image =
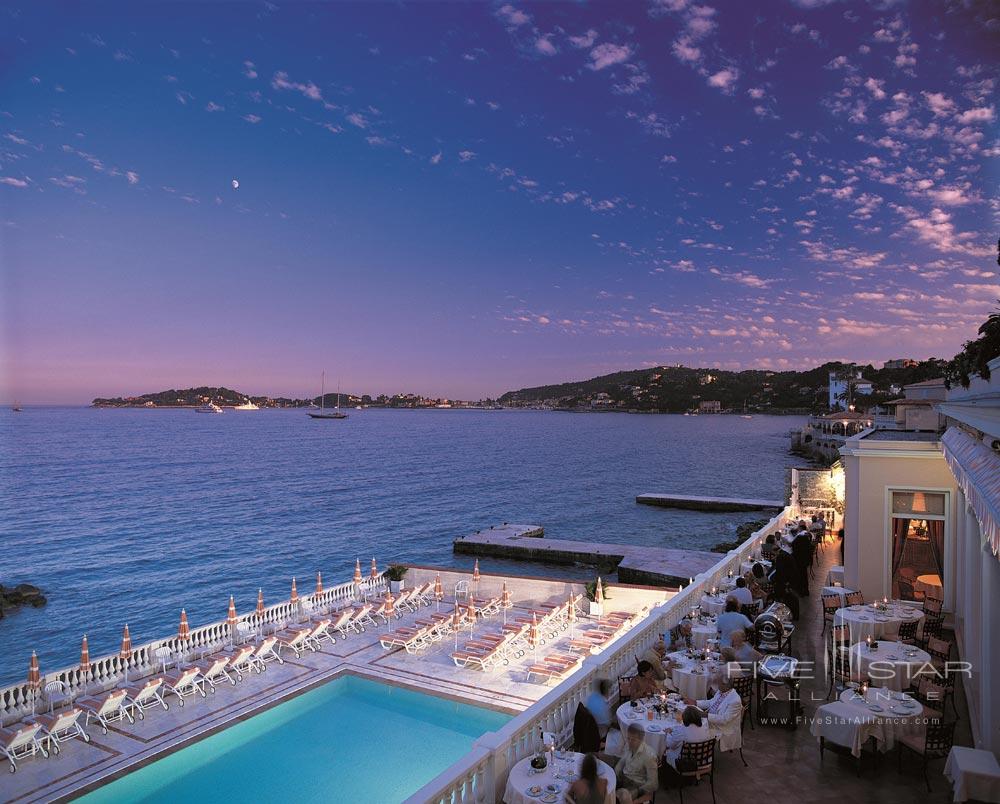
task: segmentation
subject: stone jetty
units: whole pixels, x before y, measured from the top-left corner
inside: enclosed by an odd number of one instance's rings
[[[532,525],[509,525],[505,524],[454,539],[453,549],[456,554],[535,561],[543,563],[591,565],[606,573],[617,570],[619,582],[674,587],[682,584],[686,586],[691,578],[710,569],[718,560],[718,554],[713,552],[633,545],[544,538],[544,528]]]
[[[682,494],[669,494],[649,493],[636,496],[636,503],[680,509],[723,512],[781,509],[785,505],[782,501],[741,498],[729,498],[686,495]]]

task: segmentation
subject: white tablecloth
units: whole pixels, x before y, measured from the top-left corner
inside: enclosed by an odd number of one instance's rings
[[[1000,766],[995,755],[986,750],[957,746],[952,746],[944,768],[944,776],[953,782],[954,802],[962,802],[972,799],[979,801],[1000,803]]]
[[[683,702],[674,697],[669,700],[670,710],[665,716],[654,712],[654,720],[648,720],[648,712],[652,710],[652,701],[646,699],[638,702],[638,707],[632,707],[630,702],[623,703],[617,710],[616,715],[622,734],[626,735],[629,724],[636,723],[643,727],[645,733],[644,740],[658,757],[664,753],[668,740],[674,729],[680,727],[674,713],[683,706]]]
[[[836,594],[840,597],[841,607],[846,607],[846,595],[854,593],[854,590],[840,586],[824,586],[821,593],[823,596]]]
[[[828,585],[833,586],[839,583],[842,587],[844,583],[844,566],[834,566],[829,570],[827,580]]]
[[[681,696],[696,699],[706,699],[708,687],[718,671],[718,664],[713,660],[704,663],[687,656],[685,652],[679,651],[670,654],[666,657],[679,666],[672,670],[671,678],[674,686]]]
[[[882,728],[873,716],[860,715],[856,706],[837,701],[819,707],[816,711],[810,727],[811,734],[818,738],[823,738],[838,745],[848,747],[855,757],[860,757],[862,747],[871,735],[877,738]]]
[[[710,639],[716,639],[718,636],[717,628],[714,622],[711,622],[692,625],[692,632],[691,639],[692,647],[702,649],[706,647]]]
[[[925,574],[917,577],[913,587],[915,591],[921,591],[928,597],[940,600],[942,599],[942,584],[940,576],[936,574]]]
[[[876,610],[870,605],[861,605],[838,609],[833,622],[837,625],[845,624],[849,626],[852,644],[863,641],[869,636],[878,639],[885,637],[894,637],[898,632],[900,623],[906,621],[919,621],[924,615],[922,610],[907,603],[891,603],[886,611]]]
[[[898,691],[909,687],[916,678],[919,670],[931,661],[930,655],[925,651],[899,642],[879,641],[877,650],[871,651],[865,643],[856,644],[851,649],[851,658],[852,666],[857,668],[862,677],[871,676],[873,685]]]
[[[869,688],[863,699],[855,690],[847,689],[840,695],[840,702],[855,709],[858,718],[873,719],[879,728],[873,731],[878,742],[879,750],[885,752],[893,748],[898,738],[905,735],[921,734],[927,729],[923,721],[923,706],[910,696],[899,692],[892,692],[884,688]]]
[[[764,567],[765,575],[769,573],[771,569],[771,561],[764,559],[743,561],[741,564],[741,573],[744,575],[751,572],[754,563],[760,563]]]
[[[702,612],[713,615],[718,615],[724,611],[726,599],[726,595],[703,595],[700,602]]]
[[[573,781],[579,777],[579,767],[583,757],[580,753],[566,752],[564,760],[557,759],[540,773],[535,773],[530,765],[531,757],[527,757],[516,763],[509,773],[503,799],[506,804],[538,804],[546,801],[545,794],[534,796],[528,795],[528,790],[535,785],[544,790],[550,784],[559,788],[554,801],[564,804],[564,792]],[[608,792],[605,804],[615,804],[616,777],[612,768],[604,762],[597,760],[598,775],[608,781]]]

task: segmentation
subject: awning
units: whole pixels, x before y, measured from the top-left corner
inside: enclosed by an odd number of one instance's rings
[[[961,489],[974,512],[979,524],[983,541],[989,543],[994,555],[1000,554],[1000,457],[984,444],[956,427],[950,427],[941,438],[944,456]]]

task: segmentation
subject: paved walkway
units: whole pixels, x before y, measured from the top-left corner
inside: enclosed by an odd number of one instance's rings
[[[902,775],[896,772],[896,751],[880,755],[877,769],[869,752],[865,754],[861,778],[856,777],[856,760],[826,751],[821,763],[817,740],[809,732],[809,722],[802,722],[794,732],[776,727],[747,726],[744,735],[744,756],[750,767],[743,767],[737,754],[717,755],[715,784],[717,804],[804,804],[846,804],[853,802],[900,804],[944,803],[952,801],[950,783],[942,776],[943,760],[935,761],[928,770],[934,791],[928,795],[920,771],[920,765],[910,757]],[[801,613],[793,640],[793,654],[822,668],[825,646],[821,633],[822,625],[820,590],[830,566],[842,564],[838,545],[835,541],[820,551],[810,586],[810,598],[801,600]],[[801,698],[808,718],[826,701],[829,684],[820,668],[819,678],[801,683]],[[956,744],[972,745],[965,699],[960,688],[956,703],[961,717],[956,730]],[[685,789],[684,801],[693,804],[707,804],[712,801],[707,779],[697,787]],[[678,801],[676,791],[661,790],[657,795],[657,802]]]

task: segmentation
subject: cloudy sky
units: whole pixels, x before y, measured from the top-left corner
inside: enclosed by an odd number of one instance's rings
[[[893,357],[952,356],[1000,297],[996,260],[998,157],[996,89],[1000,26],[985,2],[651,1],[643,3],[94,4],[6,3],[0,13],[0,399],[67,402],[201,384],[222,384],[255,393],[314,394],[321,369],[349,390],[472,397],[626,368],[667,363],[720,367],[807,367],[831,358],[878,362]]]

